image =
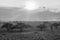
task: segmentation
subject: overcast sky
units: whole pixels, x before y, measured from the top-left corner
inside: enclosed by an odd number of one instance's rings
[[[26,0],[0,0],[0,5],[3,6],[7,6],[11,7],[12,5],[12,7],[15,6],[19,6],[23,5],[25,1],[28,1]],[[51,8],[51,5],[57,6],[60,5],[60,0],[32,0],[38,3],[42,6],[43,5],[50,6]]]

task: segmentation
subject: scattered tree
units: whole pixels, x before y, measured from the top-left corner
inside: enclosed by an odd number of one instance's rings
[[[45,24],[41,24],[36,27],[40,29],[40,31],[43,31],[46,27],[46,25]]]

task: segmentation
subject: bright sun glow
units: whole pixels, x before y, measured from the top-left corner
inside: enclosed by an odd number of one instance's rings
[[[25,7],[24,8],[28,10],[33,10],[37,9],[37,4],[36,3],[31,1],[27,1],[25,4]]]

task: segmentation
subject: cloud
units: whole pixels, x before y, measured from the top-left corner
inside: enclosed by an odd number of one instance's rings
[[[16,0],[0,0],[0,6],[9,7],[20,7],[22,5],[23,1],[19,0],[18,1]]]

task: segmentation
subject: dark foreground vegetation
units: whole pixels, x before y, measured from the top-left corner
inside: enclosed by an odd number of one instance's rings
[[[22,22],[17,21],[15,22],[0,22],[0,40],[60,40],[60,22],[58,20],[57,22],[55,21],[56,22],[51,21],[47,22],[49,21],[42,22],[41,24],[37,25],[34,27],[32,25],[26,24]],[[36,23],[36,22],[35,21],[35,23]]]

